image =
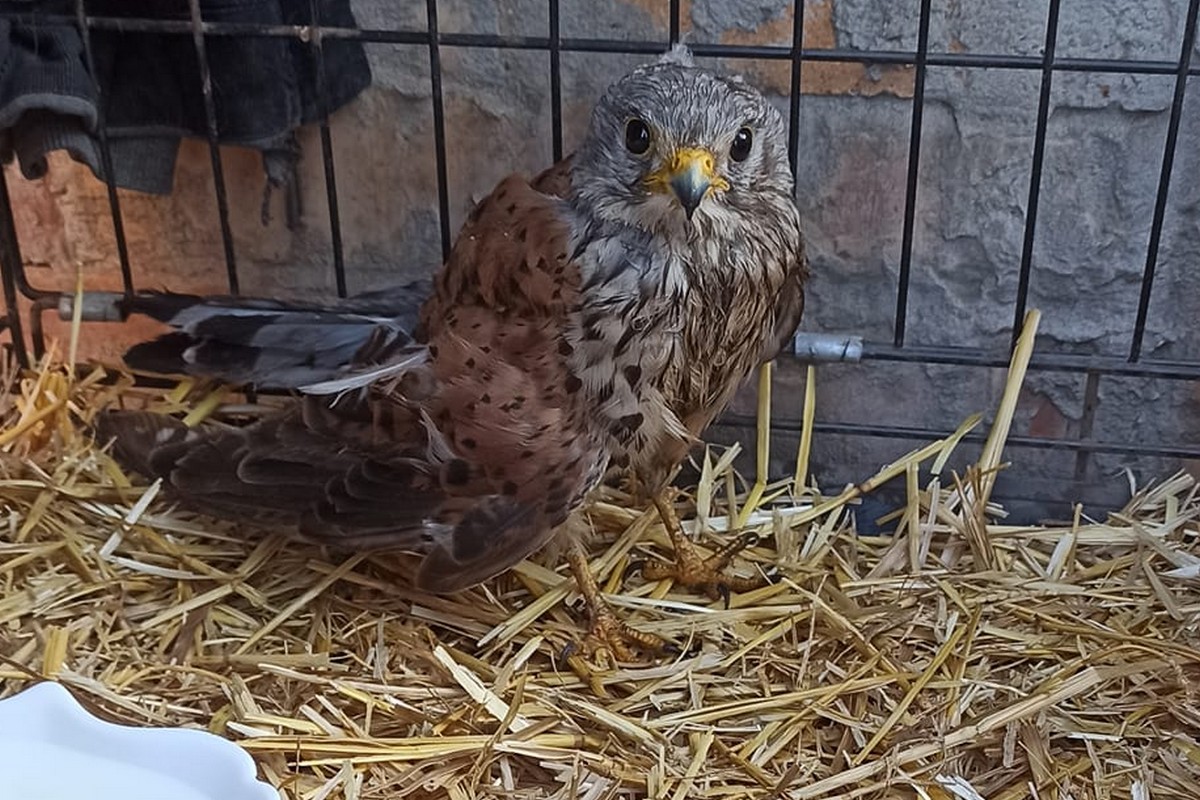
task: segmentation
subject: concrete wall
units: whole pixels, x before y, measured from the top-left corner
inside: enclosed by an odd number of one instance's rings
[[[1055,77],[1029,304],[1044,310],[1042,348],[1064,352],[1123,356],[1132,330],[1173,86],[1172,77],[1059,73]],[[1004,347],[1009,339],[1024,223],[1040,74],[1017,71],[936,68],[929,70],[909,319],[909,343]],[[808,63],[804,66],[798,194],[812,255],[814,276],[806,330],[857,332],[872,340],[890,341],[900,247],[913,75],[910,68]],[[439,258],[428,59],[425,47],[368,45],[375,85],[333,120],[333,142],[351,292],[431,271]],[[546,53],[446,48],[442,51],[452,224],[456,229],[472,204],[509,171],[535,172],[551,160],[548,58]],[[332,292],[331,247],[317,131],[302,131],[299,226],[286,226],[282,195],[273,198],[271,223],[260,221],[263,178],[256,154],[230,148],[224,154],[243,292],[293,297]],[[224,269],[206,145],[186,143],[169,198],[122,193],[135,276],[139,286],[220,292]],[[63,157],[45,180],[28,184],[9,174],[30,279],[42,286],[69,287],[76,262],[85,267],[89,289],[119,287],[112,228],[102,185]],[[817,403],[821,419],[950,428],[971,411],[993,410],[1003,384],[1002,370],[874,364],[822,368]],[[1162,358],[1200,359],[1200,86],[1194,78],[1184,115],[1146,342],[1147,353]],[[1061,56],[1177,59],[1186,0],[1063,0],[1058,51]],[[1176,382],[1105,378],[1095,434],[1106,441],[1200,442],[1200,387]],[[1046,2],[956,0],[935,4],[930,49],[954,52],[1040,54]],[[917,0],[812,0],[805,5],[806,46],[910,50],[917,38]],[[1178,466],[1166,461],[1100,457],[1076,486],[1076,458],[1069,454],[1014,449],[1015,468],[1003,485],[1013,495],[1057,493],[1119,503],[1127,465],[1146,478]],[[684,30],[692,41],[788,44],[795,12],[785,0],[685,0]],[[561,0],[562,35],[665,40],[667,0]],[[1077,435],[1082,404],[1083,377],[1035,372],[1022,400],[1016,432],[1044,436]],[[441,30],[544,36],[548,11],[541,0],[442,0]],[[643,58],[563,53],[565,145],[579,142],[590,105],[608,82]],[[823,436],[813,456],[816,473],[825,487],[864,477],[910,443]],[[362,0],[354,6],[362,26],[424,28],[423,1]],[[732,61],[719,67],[743,72],[787,109],[788,64]],[[112,358],[145,328],[99,330],[89,341],[96,356]],[[800,370],[783,369],[776,403],[779,418],[799,415]],[[794,436],[776,441],[777,470],[789,472]]]

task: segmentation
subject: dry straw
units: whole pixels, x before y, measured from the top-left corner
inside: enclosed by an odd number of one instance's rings
[[[696,646],[690,654],[667,663],[603,666],[564,652],[581,632],[573,585],[559,564],[525,563],[505,577],[455,597],[426,596],[409,588],[413,564],[407,556],[334,557],[275,535],[255,535],[172,508],[154,486],[134,485],[84,432],[97,409],[111,404],[144,405],[191,416],[256,413],[256,407],[221,405],[221,393],[189,385],[163,395],[95,370],[74,376],[51,357],[40,370],[11,378],[1,411],[0,670],[5,695],[43,678],[61,681],[102,716],[131,724],[200,726],[239,741],[286,798],[428,798],[987,798],[1196,798],[1200,784],[1200,598],[1197,594],[1200,499],[1194,479],[1184,473],[1138,491],[1122,512],[1094,522],[1078,509],[1070,523],[1029,528],[1007,525],[989,499],[1038,318],[1030,318],[980,464],[946,475],[956,443],[978,418],[835,496],[791,495],[786,484],[756,483],[757,504],[733,493],[732,453],[703,452],[700,484],[685,500],[691,526],[710,549],[726,541],[739,517],[767,533],[742,563],[745,568],[779,568],[780,581],[734,599],[730,607],[626,573],[632,560],[667,554],[658,519],[612,491],[593,506],[594,568],[616,607],[635,625]],[[855,537],[850,503],[893,476],[907,481],[907,503],[895,514],[896,537]],[[807,478],[807,436],[796,473]]]

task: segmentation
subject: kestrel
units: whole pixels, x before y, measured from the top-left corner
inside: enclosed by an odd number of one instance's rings
[[[294,526],[300,537],[346,548],[396,548],[424,554],[415,582],[430,592],[460,591],[506,570],[560,534],[572,538],[568,557],[590,611],[594,633],[621,659],[665,643],[619,623],[598,591],[578,541],[585,501],[608,474],[624,473],[653,498],[676,550],[676,565],[650,564],[644,571],[718,596],[745,586],[722,572],[729,553],[703,562],[679,528],[669,483],[689,450],[746,377],[789,342],[802,314],[807,268],[781,115],[743,80],[696,67],[686,49],[679,48],[615,82],[598,103],[579,151],[531,181],[508,176],[472,212],[431,287],[418,284],[319,306],[163,294],[131,297],[125,311],[153,316],[177,330],[129,350],[125,359],[136,370],[215,377],[235,383],[295,391],[289,406],[244,428],[209,423],[190,429],[171,416],[123,410],[100,417],[98,439],[115,439],[114,453],[131,468],[163,482],[177,500],[214,515]]]

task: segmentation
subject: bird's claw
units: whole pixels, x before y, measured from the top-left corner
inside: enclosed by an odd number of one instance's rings
[[[592,618],[589,631],[584,641],[584,651],[590,657],[604,657],[619,662],[633,662],[638,660],[638,654],[653,655],[673,655],[682,652],[677,645],[659,636],[636,629],[619,619],[606,602],[592,609]]]
[[[637,662],[639,653],[651,656],[679,654],[678,646],[659,636],[641,631],[626,624],[619,618],[600,591],[590,570],[585,553],[576,545],[567,556],[577,580],[578,586],[590,619],[590,627],[579,648],[572,648],[568,656],[576,658],[583,657],[594,662],[602,660],[610,666],[615,662]]]
[[[761,539],[756,532],[746,532],[707,558],[702,560],[690,542],[685,539],[676,542],[676,559],[674,563],[659,561],[644,562],[641,566],[641,574],[648,580],[670,579],[682,586],[703,591],[710,598],[723,601],[725,608],[729,608],[732,594],[750,591],[765,586],[769,579],[760,574],[748,577],[729,574],[725,571],[735,555],[749,547],[755,546]]]

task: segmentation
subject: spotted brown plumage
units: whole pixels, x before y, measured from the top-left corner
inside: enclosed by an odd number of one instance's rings
[[[627,473],[656,501],[680,554],[679,567],[655,572],[713,593],[741,585],[722,578],[720,562],[701,563],[682,536],[664,492],[688,450],[749,374],[788,342],[801,316],[806,267],[780,115],[744,82],[699,69],[679,50],[617,82],[599,102],[579,152],[531,181],[509,176],[473,211],[431,287],[416,285],[323,306],[156,295],[129,299],[127,312],[153,314],[177,330],[126,355],[134,368],[203,375],[297,391],[292,406],[243,429],[211,424],[190,431],[174,420],[134,411],[101,416],[99,434],[116,440],[115,451],[129,466],[164,481],[185,503],[226,516],[291,523],[304,538],[351,547],[395,547],[425,553],[417,583],[436,592],[471,586],[513,565],[562,531],[570,537],[587,498],[606,473]],[[628,642],[659,644],[614,622],[576,549],[570,558],[602,636],[623,656]]]

